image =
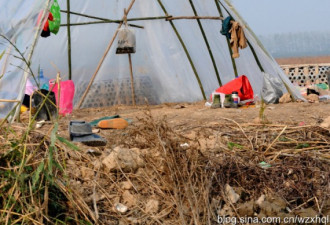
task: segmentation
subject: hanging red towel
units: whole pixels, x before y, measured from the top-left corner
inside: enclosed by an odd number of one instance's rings
[[[245,75],[243,75],[231,81],[219,88],[214,91],[217,93],[232,94],[232,92],[237,91],[241,101],[252,99],[254,98],[254,93],[251,85],[248,79]]]
[[[49,21],[53,21],[53,16],[51,12],[49,12],[48,17],[48,18],[43,21],[44,23],[43,29],[44,31],[48,31],[49,29]],[[41,18],[43,14],[43,10],[41,11],[40,12],[38,16],[37,23],[37,25],[39,25]]]

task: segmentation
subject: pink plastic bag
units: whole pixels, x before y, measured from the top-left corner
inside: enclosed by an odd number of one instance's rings
[[[49,81],[49,90],[52,90],[55,94],[56,99],[56,103],[59,107],[59,114],[64,116],[68,114],[71,114],[73,109],[73,101],[75,89],[74,82],[71,80],[64,81],[60,81],[60,102],[58,99],[58,85],[56,84],[54,79],[53,79]]]

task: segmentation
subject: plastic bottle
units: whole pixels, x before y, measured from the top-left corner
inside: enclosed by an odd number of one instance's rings
[[[43,89],[49,90],[49,80],[48,78],[44,76],[43,71],[43,69],[40,69],[38,80],[40,88]]]
[[[239,103],[239,99],[238,92],[234,91],[233,93],[232,91],[232,95],[231,98],[232,96],[233,105],[236,109],[237,108]]]

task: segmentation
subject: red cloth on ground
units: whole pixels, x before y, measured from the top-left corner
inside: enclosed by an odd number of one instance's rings
[[[253,89],[248,79],[245,75],[243,75],[231,81],[219,88],[214,91],[217,93],[232,94],[232,92],[237,91],[241,101],[242,101],[255,98],[254,97],[254,94]]]

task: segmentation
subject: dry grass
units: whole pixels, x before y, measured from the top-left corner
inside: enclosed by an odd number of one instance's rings
[[[86,224],[167,224],[215,224],[220,211],[225,205],[229,207],[233,216],[243,216],[240,210],[242,204],[256,200],[263,194],[277,196],[284,200],[288,208],[293,211],[286,214],[291,215],[303,207],[309,207],[324,216],[328,211],[330,167],[330,140],[329,131],[319,127],[307,126],[297,127],[282,125],[248,124],[239,124],[230,119],[222,118],[220,125],[188,125],[174,130],[168,124],[165,118],[156,121],[147,110],[146,115],[138,120],[121,136],[116,137],[120,146],[128,148],[139,148],[145,163],[143,167],[130,171],[124,170],[108,171],[102,164],[102,159],[108,154],[104,149],[102,155],[73,150],[74,146],[56,136],[56,125],[46,134],[41,134],[37,131],[29,132],[24,142],[17,142],[27,129],[21,125],[13,125],[1,129],[0,161],[1,191],[0,199],[2,208],[0,220],[2,224],[24,223],[31,224],[57,223]],[[199,139],[186,135],[190,132],[196,132],[208,139],[211,134],[217,134],[214,147],[204,150]],[[123,195],[128,192],[134,198],[126,213],[121,213],[114,209],[115,204],[123,201]],[[227,183],[242,195],[240,201],[234,204],[229,201],[224,188]],[[157,210],[151,212],[147,210],[147,203],[152,199],[158,202]],[[263,161],[270,163],[272,167],[265,169],[258,165]],[[133,186],[127,190],[121,185],[127,181]],[[189,143],[189,147],[181,147],[182,143]]]

